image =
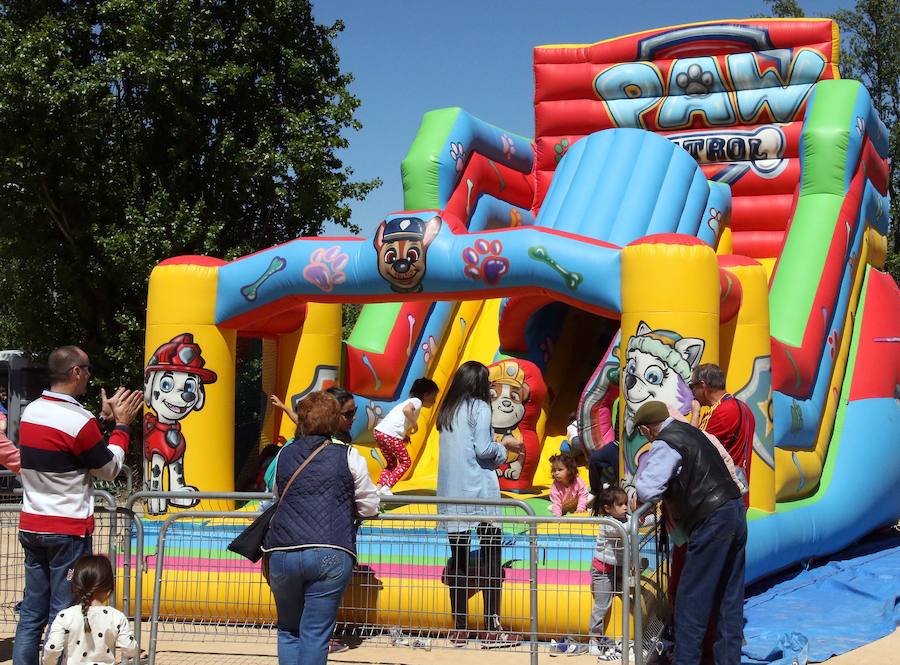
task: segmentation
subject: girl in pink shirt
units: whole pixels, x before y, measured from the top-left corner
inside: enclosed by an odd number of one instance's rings
[[[561,453],[550,457],[552,468],[553,485],[550,494],[552,515],[559,516],[574,512],[583,512],[587,510],[589,499],[589,494],[587,486],[583,479],[578,475],[576,463],[574,457],[566,453]]]

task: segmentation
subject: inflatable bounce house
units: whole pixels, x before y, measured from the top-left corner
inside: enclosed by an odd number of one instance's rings
[[[753,19],[702,23],[653,30],[592,44],[535,47],[534,139],[514,135],[454,107],[427,113],[402,164],[404,210],[386,215],[372,237],[305,237],[231,261],[187,255],[162,261],[150,278],[146,341],[145,473],[149,489],[231,491],[240,465],[234,442],[237,343],[244,338],[262,339],[262,390],[295,404],[310,392],[337,382],[355,395],[358,411],[352,434],[377,477],[382,462],[370,430],[421,375],[433,378],[443,390],[459,364],[472,358],[491,366],[495,434],[521,436],[526,449],[498,471],[503,491],[541,505],[551,480],[546,459],[561,448],[572,412],[577,414],[588,450],[620,437],[625,482],[646,445],[631,423],[640,402],[653,397],[686,412],[692,368],[711,361],[726,369],[727,388],[751,407],[756,423],[750,479],[748,582],[807,559],[836,552],[875,528],[900,518],[900,292],[884,271],[888,214],[887,133],[863,84],[838,78],[838,27],[828,19],[778,20]],[[414,463],[395,493],[435,493],[438,448],[434,409],[424,411],[409,449]],[[269,408],[258,445],[292,436],[293,423]],[[348,340],[341,340],[341,303],[365,304]],[[570,619],[577,632],[588,613],[589,583],[573,581],[586,598]],[[398,610],[391,603],[411,602],[407,578],[403,597],[382,591],[378,611]],[[152,505],[158,515],[198,503],[184,499]],[[396,570],[373,571],[388,590]],[[504,604],[527,601],[504,591]],[[609,418],[609,407],[618,396],[618,418]]]

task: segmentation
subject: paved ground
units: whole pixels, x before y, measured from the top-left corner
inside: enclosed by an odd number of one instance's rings
[[[486,651],[477,649],[455,650],[436,648],[430,651],[405,647],[375,647],[362,645],[346,652],[332,656],[329,660],[335,663],[362,665],[480,665],[522,665],[528,663],[528,654],[520,652]],[[183,642],[167,641],[158,652],[157,665],[277,665],[275,645],[254,641],[250,643],[219,642],[215,643]],[[900,651],[900,629],[891,635],[871,644],[827,661],[827,665],[887,665],[898,662],[897,655]],[[12,637],[0,637],[0,665],[11,664]],[[564,660],[573,665],[588,665],[596,662],[594,658],[583,656]],[[559,659],[551,659],[545,654],[540,655],[541,664],[560,663]]]

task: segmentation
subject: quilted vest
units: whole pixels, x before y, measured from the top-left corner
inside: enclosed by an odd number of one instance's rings
[[[281,505],[271,522],[263,546],[264,551],[296,549],[314,547],[329,547],[341,549],[356,557],[354,519],[354,481],[347,462],[348,446],[332,441],[302,470],[284,496],[279,499]],[[276,471],[276,487],[285,488],[293,473],[325,439],[320,435],[297,437],[293,443],[281,452]]]
[[[670,482],[663,498],[665,504],[675,522],[689,535],[693,528],[717,508],[729,500],[741,497],[740,491],[731,477],[721,456],[702,431],[678,420],[673,421],[660,431],[657,437],[679,453],[682,459],[681,470]]]

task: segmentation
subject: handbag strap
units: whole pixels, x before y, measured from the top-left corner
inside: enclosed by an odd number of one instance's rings
[[[294,481],[307,465],[311,462],[314,457],[328,445],[330,441],[326,439],[323,443],[310,454],[291,476],[283,492],[279,493],[279,499],[276,508],[276,513],[282,502],[283,497],[285,497],[290,487]]]

